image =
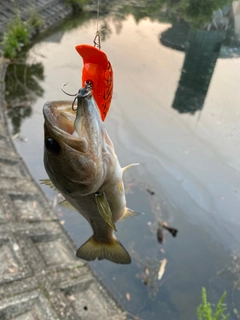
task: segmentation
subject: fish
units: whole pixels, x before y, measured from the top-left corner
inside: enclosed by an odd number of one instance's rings
[[[139,214],[126,207],[126,200],[124,186],[122,178],[124,171],[138,164],[134,164],[121,168],[112,142],[109,136],[90,87],[86,86],[79,90],[77,101],[72,108],[72,101],[52,101],[45,103],[43,108],[44,122],[44,167],[50,179],[42,179],[42,183],[58,190],[65,199],[61,205],[77,211],[87,220],[93,231],[93,235],[77,250],[76,257],[89,261],[106,259],[119,264],[131,264],[131,256],[116,237],[113,231],[117,231],[116,222]]]
[[[85,44],[75,46],[76,50],[82,58],[84,63],[82,71],[82,87],[84,87],[86,83],[90,83],[92,87],[92,93],[97,104],[100,110],[102,120],[104,121],[109,110],[112,98],[113,90],[113,70],[111,64],[108,59],[107,55],[99,49],[93,46]]]

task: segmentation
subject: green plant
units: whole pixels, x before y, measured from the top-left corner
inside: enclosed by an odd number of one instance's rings
[[[64,2],[68,5],[72,7],[72,11],[75,12],[81,11],[83,7],[88,1],[89,0],[64,0]]]
[[[3,46],[3,55],[6,57],[11,59],[14,58],[21,49],[21,47],[28,43],[31,35],[29,28],[26,25],[22,20],[20,16],[18,11],[16,11],[16,15],[14,19],[10,21],[7,28],[7,32],[3,35],[2,48]]]
[[[224,292],[219,301],[216,307],[216,311],[217,312],[213,313],[211,303],[207,302],[207,296],[206,289],[204,288],[202,288],[202,302],[199,306],[197,310],[197,312],[198,320],[227,320],[229,316],[229,314],[225,315],[224,314],[227,308],[226,307],[224,303],[224,300],[226,296],[226,292]]]
[[[31,10],[29,19],[27,21],[27,25],[31,32],[31,33],[33,32],[37,32],[39,29],[44,23],[44,18],[43,20],[39,14],[38,14],[36,10],[32,9],[34,10]]]
[[[3,55],[7,58],[13,59],[21,49],[24,45],[28,44],[31,37],[34,33],[38,31],[41,26],[43,25],[44,21],[36,11],[37,10],[31,10],[29,18],[25,23],[21,18],[18,10],[16,10],[15,16],[9,23],[7,27],[7,32],[3,36],[3,40],[1,44],[3,49]]]

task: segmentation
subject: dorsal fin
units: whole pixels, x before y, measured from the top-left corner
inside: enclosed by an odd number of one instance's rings
[[[55,187],[50,179],[42,179],[41,178],[40,183],[46,185],[52,189],[55,190],[57,190],[56,187]]]
[[[128,169],[134,166],[140,165],[138,164],[140,163],[134,163],[130,164],[122,168],[122,172],[124,172]]]

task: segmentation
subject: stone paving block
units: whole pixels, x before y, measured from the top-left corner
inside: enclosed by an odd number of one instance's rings
[[[17,161],[19,160],[7,159],[6,158],[4,159],[0,158],[0,180],[2,177],[15,178],[13,177],[18,177],[20,178],[27,175],[24,167],[21,162]]]
[[[0,236],[0,286],[7,282],[11,282],[18,279],[23,278],[32,274],[32,273],[27,263],[17,240],[14,236],[9,233],[1,233]]]
[[[32,277],[29,277],[18,279],[13,282],[8,282],[0,285],[0,300],[1,300],[20,294],[34,290],[38,289],[39,288],[39,284],[38,281],[35,276],[30,276]]]
[[[98,320],[103,320],[110,319],[119,312],[120,313],[118,307],[113,300],[109,299],[104,288],[96,281],[94,277],[88,277],[81,279],[75,279],[71,282],[60,284],[60,288],[64,293],[67,300],[71,302],[72,307],[77,315],[78,318],[88,320],[93,320],[98,314]]]
[[[22,165],[21,159],[16,153],[12,147],[11,141],[9,139],[9,148],[0,148],[0,157],[1,161],[5,161],[3,160],[7,159],[11,161],[15,161],[13,162],[19,161],[21,164]],[[4,162],[3,163],[4,165]],[[25,170],[26,172],[26,169]]]
[[[5,213],[2,208],[1,206],[0,208],[0,223],[2,223],[6,222],[6,218]]]
[[[0,194],[0,202],[1,206],[0,207],[0,224],[9,222],[10,221],[15,221],[16,219],[14,207],[12,202],[9,196],[6,192],[2,190]]]
[[[31,194],[35,194],[40,191],[39,190],[37,187],[31,180],[22,178],[13,178],[1,177],[0,180],[0,192],[2,192],[1,188],[2,189],[7,191],[10,193],[20,194],[27,193]]]
[[[76,250],[68,236],[64,233],[62,228],[58,221],[54,222],[23,224],[19,224],[16,232],[21,239],[22,242],[21,247],[23,248],[25,256],[27,256],[27,259],[31,265],[31,267],[40,272],[40,270],[53,270],[55,271],[63,269],[70,266],[76,265],[77,261],[79,261],[75,256]]]
[[[46,283],[46,287],[47,287],[49,291],[55,291],[59,289],[59,287],[64,290],[66,290],[63,288],[71,287],[73,282],[80,278],[83,279],[89,278],[89,275],[92,275],[92,273],[89,269],[86,262],[79,259],[78,259],[74,265],[71,265],[61,270],[54,274],[54,276],[50,273],[46,273],[45,279]]]
[[[1,134],[0,135],[0,148],[6,148],[10,147],[9,143],[10,144],[8,139],[4,136]]]
[[[16,208],[15,213],[16,211],[16,220],[19,221],[30,221],[28,222],[47,220],[57,220],[57,218],[49,206],[46,205],[46,201],[43,201],[42,197],[38,194],[12,194],[10,193],[9,195]]]
[[[11,212],[11,210],[9,210],[9,202],[8,195],[5,193],[1,193],[0,196],[0,224],[5,223],[7,222],[8,218],[8,212]]]
[[[36,290],[28,293],[17,296],[11,297],[13,298],[6,299],[0,302],[0,319],[3,320],[38,320],[36,319],[43,320],[57,320],[59,319],[55,311],[52,307],[49,301],[43,294],[40,290]]]
[[[44,261],[47,266],[56,265],[67,264],[72,262],[72,256],[69,252],[69,250],[65,244],[63,239],[59,239],[58,235],[55,239],[52,239],[47,242],[40,242],[36,243],[36,245],[42,256]]]

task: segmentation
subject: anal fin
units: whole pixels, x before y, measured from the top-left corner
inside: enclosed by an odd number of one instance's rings
[[[76,256],[79,258],[84,259],[82,260],[92,261],[96,259],[101,260],[105,259],[119,264],[130,264],[131,262],[131,258],[128,252],[127,251],[119,241],[115,238],[114,237],[110,243],[105,243],[96,241],[92,235],[77,251]]]
[[[137,216],[144,214],[145,213],[142,213],[136,212],[128,208],[126,208],[124,213],[123,215],[119,220],[119,221],[123,221],[124,220],[132,217]]]
[[[117,231],[116,227],[112,219],[112,214],[111,209],[108,202],[104,191],[103,191],[99,193],[95,193],[95,199],[97,206],[99,212],[102,218],[110,227],[116,231]]]

